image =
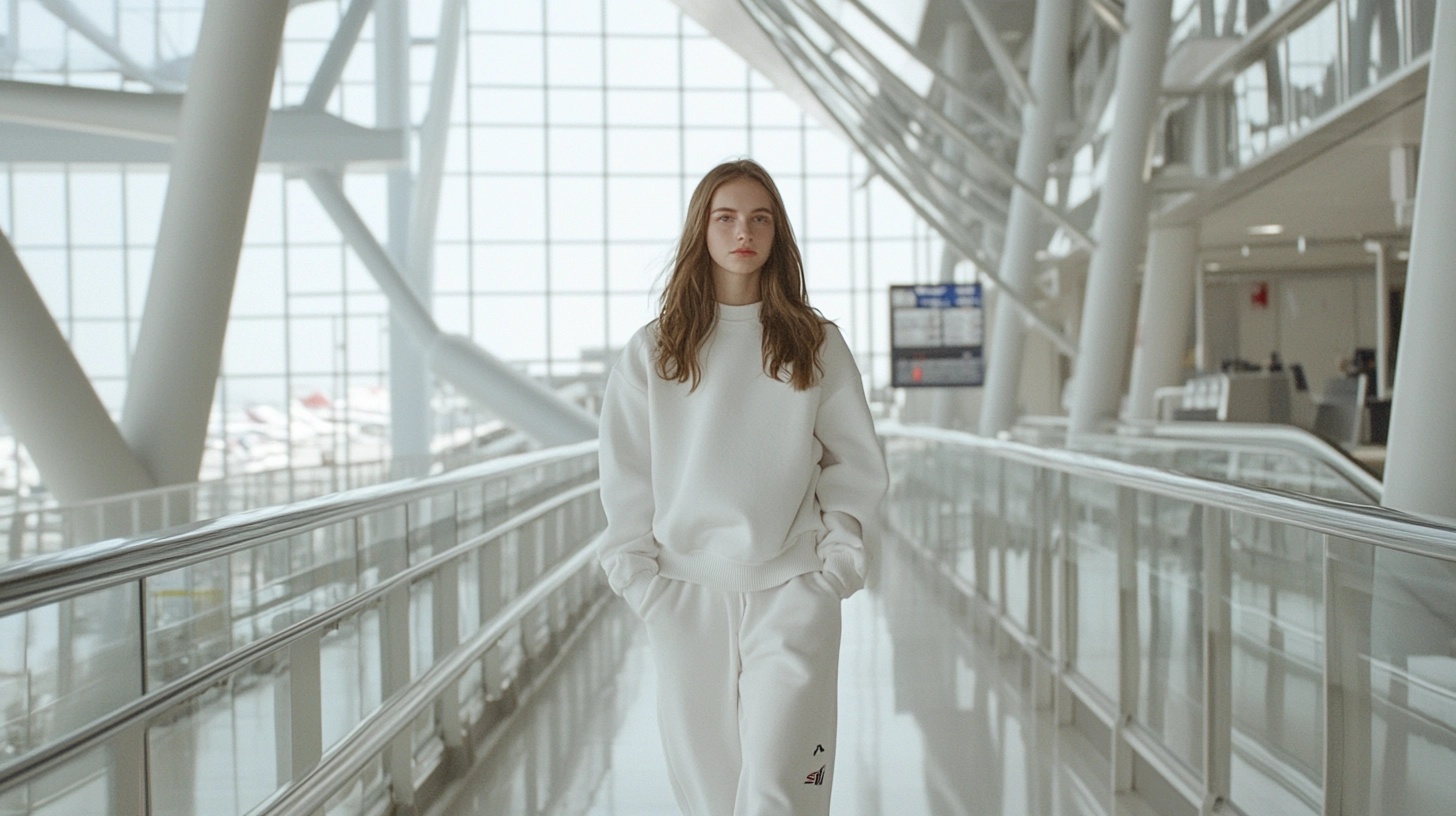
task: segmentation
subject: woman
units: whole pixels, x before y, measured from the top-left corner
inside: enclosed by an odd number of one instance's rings
[[[597,546],[611,586],[645,622],[659,678],[659,718],[674,796],[687,815],[827,814],[834,766],[841,601],[862,587],[887,477],[857,368],[840,331],[808,306],[800,256],[781,197],[766,170],[749,160],[720,164],[702,179],[692,196],[659,318],[634,334],[609,377],[601,418],[601,494],[608,526]]]

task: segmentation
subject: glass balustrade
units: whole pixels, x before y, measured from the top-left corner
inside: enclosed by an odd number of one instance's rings
[[[1153,466],[942,431],[888,426],[882,429],[893,480],[887,511],[892,540],[913,550],[956,582],[1000,633],[1021,644],[1032,677],[1051,677],[1050,705],[1104,746],[1118,784],[1175,791],[1186,807],[1223,799],[1245,813],[1456,813],[1456,794],[1446,781],[1456,757],[1456,529],[1372,508],[1196,479]]]
[[[485,628],[497,626],[439,699],[410,719],[387,755],[354,769],[354,782],[329,792],[339,801],[378,801],[402,775],[427,778],[460,743],[466,730],[484,728],[512,706],[514,694],[603,590],[599,572],[581,556],[603,524],[595,487],[595,451],[590,444],[561,452],[525,455],[403,485],[372,488],[278,509],[248,513],[130,546],[104,544],[31,559],[0,570],[0,711],[5,719],[0,761],[0,812],[38,814],[161,814],[223,816],[253,812],[379,717],[385,705],[432,676]],[[554,575],[553,591],[499,627],[500,615]],[[58,568],[55,588],[36,590],[34,580],[56,556],[73,565],[74,583]],[[140,551],[170,552],[153,567],[134,563]],[[107,579],[111,571],[141,575]]]

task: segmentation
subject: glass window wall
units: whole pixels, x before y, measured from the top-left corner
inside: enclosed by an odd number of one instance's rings
[[[1262,56],[1251,62],[1215,93],[1225,107],[1223,163],[1226,168],[1246,164],[1299,132],[1310,127],[1354,97],[1370,90],[1429,51],[1434,8],[1433,0],[1334,0],[1305,15],[1302,11],[1288,29],[1277,34]],[[1244,11],[1255,8],[1251,0]]]
[[[561,382],[599,377],[605,354],[652,317],[688,193],[704,171],[725,158],[749,154],[770,168],[781,186],[805,255],[812,301],[844,329],[871,387],[885,382],[888,340],[880,293],[891,282],[929,280],[939,265],[930,234],[893,190],[876,178],[843,140],[804,115],[799,106],[666,0],[525,0],[516,3],[470,0],[437,237],[433,308],[443,330],[464,333],[520,369]],[[251,207],[203,473],[204,479],[264,468],[367,461],[388,455],[389,318],[387,301],[305,184],[275,165],[260,168]],[[43,166],[7,160],[0,146],[0,221],[109,410],[120,413],[168,177],[165,165],[75,163]],[[37,4],[21,2],[12,54],[0,54],[0,77],[144,91],[146,84],[120,76],[109,57],[65,44],[79,42]],[[162,76],[177,76],[195,42],[202,0],[106,0],[85,5],[139,62]],[[300,103],[348,2],[324,0],[299,6],[290,15],[273,103],[276,108]],[[375,124],[375,26],[367,24],[327,111],[364,127]],[[426,107],[437,15],[411,5],[411,94],[416,121]],[[347,172],[345,191],[378,238],[387,243],[387,185],[382,167]],[[0,493],[37,490],[41,478],[0,423]],[[488,419],[443,387],[436,401],[441,436]]]

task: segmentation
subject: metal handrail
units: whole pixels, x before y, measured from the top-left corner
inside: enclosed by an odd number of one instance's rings
[[[321,811],[335,792],[349,782],[356,773],[387,748],[396,735],[407,729],[478,660],[498,640],[526,618],[528,614],[596,558],[595,550],[587,546],[556,566],[524,593],[512,601],[468,640],[455,648],[445,660],[436,663],[403,691],[380,707],[324,755],[316,765],[257,812],[258,816],[310,816]]]
[[[882,422],[878,426],[879,434],[979,449],[1006,459],[1054,469],[1075,476],[1084,477],[1287,524],[1388,549],[1456,562],[1456,527],[1436,519],[1426,519],[1387,508],[1358,505],[1265,488],[1254,488],[1132,464],[1074,451],[1044,448],[1013,441],[991,439],[963,432]]]
[[[1265,446],[1299,454],[1328,467],[1358,491],[1377,503],[1383,495],[1383,482],[1341,448],[1304,429],[1287,425],[1254,423],[1166,422],[1136,422],[1124,421],[1109,429],[1108,437],[1115,436],[1119,441],[1141,439],[1212,441],[1228,446]],[[1016,421],[1019,426],[1050,429],[1065,432],[1067,421],[1065,417],[1045,416],[1027,416]]]
[[[314,632],[323,631],[386,597],[389,593],[432,572],[465,552],[521,527],[561,505],[598,488],[600,481],[592,481],[554,496],[522,512],[507,521],[401,571],[335,605],[237,649],[153,691],[143,694],[117,709],[43,747],[23,755],[0,768],[0,782],[9,785],[20,783],[48,770],[167,710],[171,705],[188,698],[234,674],[261,657],[284,648]],[[490,623],[485,628],[498,634],[520,621],[514,611],[518,603],[513,602],[496,617],[515,615],[509,623]],[[592,553],[588,547],[562,565],[571,564]],[[518,466],[522,468],[555,457],[537,457],[537,462]],[[558,572],[554,569],[543,582],[555,580]],[[536,598],[535,588],[520,598]],[[591,448],[595,442],[570,446]],[[419,493],[420,487],[407,491],[412,495]],[[478,634],[470,643],[480,640]]]
[[[40,555],[0,567],[0,615],[89,593],[145,577],[154,576],[314,528],[351,518],[365,511],[377,512],[382,502],[397,504],[453,486],[493,476],[503,476],[546,463],[580,456],[596,450],[596,439],[580,443],[505,457],[434,476],[360,488],[280,507],[246,512],[218,520],[199,522],[160,535],[103,541],[55,553]]]

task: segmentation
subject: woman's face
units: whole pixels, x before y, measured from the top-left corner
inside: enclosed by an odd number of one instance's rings
[[[773,245],[775,226],[773,220],[771,196],[762,184],[749,178],[739,177],[724,183],[717,188],[710,201],[707,243],[713,266],[714,281],[721,293],[726,288],[737,290],[751,286],[756,290],[759,272],[768,258]]]

